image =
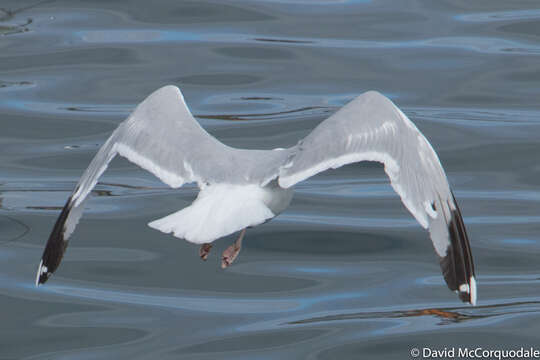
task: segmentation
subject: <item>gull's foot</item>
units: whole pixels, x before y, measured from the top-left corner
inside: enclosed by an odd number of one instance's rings
[[[221,265],[222,269],[224,269],[231,265],[237,257],[239,253],[241,248],[236,245],[238,244],[234,243],[231,245],[223,252],[222,257],[222,261]]]
[[[208,243],[203,243],[205,244],[202,244],[199,250],[199,254],[200,258],[204,261],[206,261],[210,251],[212,247],[212,245]]]
[[[240,251],[242,246],[242,241],[246,231],[245,227],[241,232],[239,238],[222,253],[222,261],[221,265],[222,269],[226,268],[234,262]]]

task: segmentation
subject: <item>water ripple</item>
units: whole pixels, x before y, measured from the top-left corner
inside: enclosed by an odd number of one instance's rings
[[[514,314],[523,315],[531,313],[540,313],[540,301],[519,301],[515,302],[501,303],[486,305],[477,306],[473,308],[469,307],[434,308],[388,311],[379,311],[375,310],[356,313],[338,314],[294,320],[286,323],[290,325],[299,325],[315,323],[320,323],[340,321],[379,319],[394,319],[416,317],[434,317],[439,320],[438,325],[447,325],[480,319],[484,319]]]
[[[256,313],[260,314],[295,311],[319,303],[324,303],[344,299],[353,299],[361,297],[362,293],[357,292],[328,294],[322,294],[309,298],[304,297],[300,298],[288,296],[282,299],[273,298],[269,299],[264,298],[228,297],[222,294],[217,298],[213,295],[203,297],[199,296],[189,296],[177,294],[171,296],[146,294],[139,292],[108,290],[101,288],[85,288],[73,286],[49,285],[39,290],[49,294],[59,295],[63,297],[71,297],[82,298],[102,302],[110,302],[135,305],[142,305],[156,307],[162,307],[194,311],[229,314],[249,314]]]
[[[291,38],[275,37],[268,35],[257,37],[252,37],[248,34],[236,33],[229,33],[216,29],[206,32],[193,32],[170,30],[166,31],[160,30],[114,30],[89,30],[77,33],[81,40],[88,43],[106,44],[111,43],[123,44],[132,43],[175,42],[184,42],[235,43],[267,45],[278,43],[282,46],[307,47],[313,47],[327,49],[332,48],[355,49],[418,49],[434,47],[445,48],[452,48],[489,54],[500,54],[509,53],[525,55],[535,55],[540,54],[540,47],[532,43],[526,43],[515,40],[491,37],[482,37],[468,36],[464,37],[452,36],[403,41],[384,41],[314,38],[301,37]]]
[[[463,346],[473,341],[485,347],[519,345],[536,339],[540,315],[538,262],[540,211],[538,145],[540,118],[538,107],[538,11],[529,5],[494,1],[481,5],[419,2],[406,3],[328,0],[214,1],[130,1],[130,6],[116,2],[35,2],[39,6],[0,10],[0,110],[4,127],[0,139],[0,284],[5,332],[0,339],[0,349],[4,358],[195,358],[199,359],[308,358],[407,358],[412,345]],[[145,223],[189,204],[198,193],[195,185],[169,190],[159,180],[121,159],[115,160],[94,191],[59,272],[44,287],[34,287],[36,266],[57,214],[98,147],[122,119],[151,91],[166,84],[179,85],[202,126],[228,145],[248,148],[290,146],[330,114],[363,91],[375,88],[396,101],[433,143],[448,174],[464,214],[478,271],[479,307],[464,306],[446,286],[427,233],[403,207],[379,164],[367,163],[331,170],[298,185],[292,207],[268,224],[249,230],[241,257],[225,272],[218,267],[220,252],[234,240],[234,234],[214,243],[214,262],[201,263],[196,246],[149,229]]]
[[[515,10],[505,11],[491,12],[457,15],[455,19],[466,22],[477,22],[486,23],[493,22],[510,21],[515,22],[518,20],[523,20],[536,19],[540,18],[540,9],[528,9],[524,10]]]

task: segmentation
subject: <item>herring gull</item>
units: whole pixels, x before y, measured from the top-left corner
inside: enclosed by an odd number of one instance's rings
[[[393,102],[378,92],[370,91],[358,96],[316,127],[312,132],[294,146],[286,149],[262,150],[237,149],[223,144],[204,130],[190,112],[179,89],[175,86],[165,86],[155,91],[136,107],[129,117],[118,126],[99,150],[82,176],[60,214],[45,247],[36,277],[36,286],[45,283],[59,265],[72,234],[82,214],[85,200],[112,159],[118,154],[153,174],[172,188],[180,188],[184,183],[196,182],[200,191],[195,201],[184,209],[149,223],[150,227],[200,245],[199,255],[205,261],[214,240],[239,231],[240,237],[223,252],[221,260],[224,268],[230,265],[238,255],[246,229],[266,222],[285,210],[291,201],[295,184],[325,170],[361,161],[381,162],[393,188],[399,195],[404,205],[423,228],[428,229],[435,251],[439,258],[443,276],[449,288],[457,293],[462,301],[476,304],[476,285],[473,261],[467,234],[459,208],[437,155],[427,139]]]

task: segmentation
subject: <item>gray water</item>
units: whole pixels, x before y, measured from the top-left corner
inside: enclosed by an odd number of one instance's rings
[[[299,0],[235,1],[45,1],[40,3],[0,0],[0,157],[0,358],[88,359],[409,359],[411,347],[510,349],[540,345],[540,141],[540,7],[538,1],[306,1]],[[95,190],[59,270],[44,287],[33,286],[38,260],[60,209],[95,152],[120,121],[150,92],[168,83],[179,86],[199,122],[218,139],[232,146],[267,149],[292,145],[322,120],[359,93],[375,88],[391,98],[421,129],[439,154],[464,215],[477,268],[479,299],[476,308],[461,303],[444,283],[428,236],[401,204],[378,164],[356,164],[322,174],[298,185],[292,207],[271,222],[248,231],[238,262],[223,272],[218,255],[235,239],[234,235],[218,241],[207,263],[200,261],[194,245],[150,229],[145,223],[183,208],[197,195],[195,185],[173,190],[126,161],[116,159]]]

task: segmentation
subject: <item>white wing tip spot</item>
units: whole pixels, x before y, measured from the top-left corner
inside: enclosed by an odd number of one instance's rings
[[[477,299],[477,292],[476,281],[474,276],[471,276],[470,279],[470,301],[472,305],[476,305]]]
[[[475,276],[471,276],[469,280],[469,284],[461,284],[459,287],[458,291],[468,293],[470,297],[470,302],[472,305],[476,305],[477,299],[476,281],[474,277]]]
[[[39,279],[41,275],[47,273],[48,271],[48,267],[43,265],[43,260],[41,260],[39,266],[38,265],[38,270],[36,275],[36,279],[35,282],[36,286],[39,286]]]

